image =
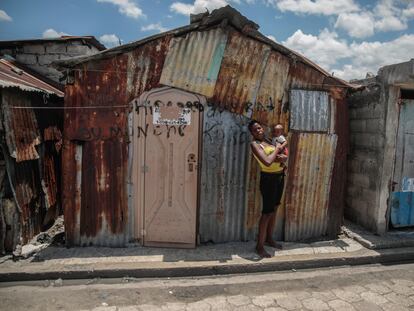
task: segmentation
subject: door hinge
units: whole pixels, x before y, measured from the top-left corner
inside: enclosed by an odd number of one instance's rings
[[[148,167],[147,165],[142,165],[141,168],[141,173],[147,173],[149,168]]]

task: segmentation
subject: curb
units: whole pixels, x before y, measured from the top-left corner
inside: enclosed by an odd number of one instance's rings
[[[251,273],[260,272],[282,271],[344,266],[348,265],[353,266],[371,264],[389,264],[399,262],[405,262],[414,261],[414,248],[401,248],[397,249],[388,249],[379,251],[367,250],[358,251],[353,253],[319,254],[315,255],[307,259],[300,259],[301,256],[285,256],[273,259],[265,262],[224,264],[222,263],[211,263],[198,265],[194,266],[189,263],[182,266],[177,266],[173,264],[165,264],[165,266],[156,267],[150,266],[145,267],[145,263],[139,263],[142,267],[136,267],[137,263],[130,263],[125,267],[120,268],[116,265],[112,263],[100,268],[95,266],[71,270],[64,270],[64,265],[61,270],[37,271],[0,271],[0,282],[39,281],[39,280],[64,279],[119,278],[150,278],[204,276]]]

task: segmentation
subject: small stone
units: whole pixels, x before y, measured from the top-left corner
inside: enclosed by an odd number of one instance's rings
[[[314,298],[310,298],[303,300],[302,303],[304,307],[310,310],[330,310],[330,308],[327,303],[320,299]]]
[[[371,291],[380,294],[386,294],[391,292],[390,288],[386,286],[379,284],[369,284],[365,286]]]
[[[241,306],[246,305],[251,303],[251,301],[249,297],[242,295],[238,295],[234,296],[231,296],[227,297],[227,301],[231,304],[237,306]]]
[[[366,300],[363,300],[353,303],[354,308],[359,311],[382,311],[384,310],[377,305],[371,302],[365,301]]]
[[[276,298],[277,303],[279,306],[288,310],[294,310],[298,309],[302,307],[302,305],[300,301],[293,297],[282,297],[277,299]]]
[[[349,290],[337,289],[333,289],[332,291],[339,299],[350,302],[356,302],[361,300],[361,299],[360,295],[354,292]]]
[[[349,303],[342,300],[337,299],[335,300],[329,301],[328,304],[330,307],[336,311],[351,311],[355,310],[353,306]]]
[[[193,303],[189,303],[187,306],[186,310],[189,311],[210,311],[211,308],[209,304],[204,302],[195,302]]]
[[[60,278],[55,281],[54,282],[54,286],[58,286],[59,287],[63,285],[63,280]]]
[[[361,293],[361,298],[362,298],[367,301],[378,305],[383,304],[388,302],[388,300],[382,296],[376,293],[369,291],[370,292],[365,292]]]
[[[383,296],[389,301],[395,304],[400,305],[407,307],[414,306],[414,300],[410,298],[403,295],[398,294],[394,293],[390,293]]]
[[[260,311],[262,310],[258,307],[252,304],[250,304],[248,305],[242,306],[238,308],[237,307],[237,311]]]
[[[264,295],[260,296],[259,296],[252,298],[252,303],[255,305],[263,308],[272,306],[275,302],[274,299],[268,296]]]

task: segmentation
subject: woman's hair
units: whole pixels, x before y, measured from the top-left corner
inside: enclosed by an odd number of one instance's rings
[[[260,123],[256,120],[253,119],[249,122],[248,127],[249,131],[252,132],[252,129],[255,124],[259,124],[260,126]]]

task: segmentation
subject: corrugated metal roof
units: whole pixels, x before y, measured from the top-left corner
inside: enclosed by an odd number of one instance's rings
[[[356,86],[336,77],[332,76],[322,68],[300,54],[285,47],[284,46],[269,39],[258,31],[258,25],[244,17],[236,10],[230,6],[227,6],[222,8],[214,10],[209,14],[204,14],[191,23],[190,25],[171,30],[163,33],[148,37],[138,41],[130,43],[100,52],[91,56],[74,58],[55,62],[56,65],[66,68],[75,67],[83,63],[88,61],[109,58],[127,52],[152,41],[157,40],[165,36],[179,36],[197,30],[203,30],[223,25],[223,23],[230,25],[239,31],[243,32],[245,36],[274,50],[292,59],[296,62],[298,61],[314,69],[325,77],[329,77],[338,84],[348,87],[356,87]]]
[[[220,107],[223,107],[232,112],[243,114],[250,118],[252,110],[248,108],[253,106],[256,100],[261,81],[270,51],[269,47],[251,39],[247,38],[238,32],[232,31],[229,35],[227,44],[223,58],[213,97],[211,101]]]
[[[246,182],[249,154],[250,137],[247,127],[248,120],[237,116],[226,111],[220,112],[210,107],[205,113],[203,138],[202,170],[201,175],[199,231],[202,242],[210,241],[219,242],[246,240],[248,232],[245,224],[246,210]]]
[[[13,91],[5,90],[2,93],[2,108],[5,130],[6,142],[11,156],[16,159],[16,162],[38,159],[39,155],[35,147],[41,143],[41,139],[38,127],[36,116],[33,110],[30,109],[31,103],[26,94],[17,94]],[[13,106],[29,107],[29,109],[12,109]]]
[[[221,64],[227,40],[227,34],[221,27],[207,31],[201,32],[192,32],[183,37],[172,39],[168,53],[166,57],[160,81],[163,84],[183,89],[210,97],[213,95],[214,89]]]
[[[290,156],[288,167],[288,181],[286,187],[286,208],[285,241],[294,241],[322,236],[327,233],[328,221],[328,204],[331,185],[332,172],[334,163],[337,139],[337,135],[333,134],[299,133],[293,133],[290,139]]]
[[[23,70],[18,66],[16,62],[8,61],[4,59],[0,59],[0,86],[5,88],[10,87],[16,87],[24,91],[41,92],[49,94],[54,94],[60,97],[64,97],[64,93],[58,89],[34,76]]]
[[[290,95],[290,129],[294,130],[312,132],[327,132],[330,125],[329,114],[330,101],[328,92],[301,90],[291,90]]]

